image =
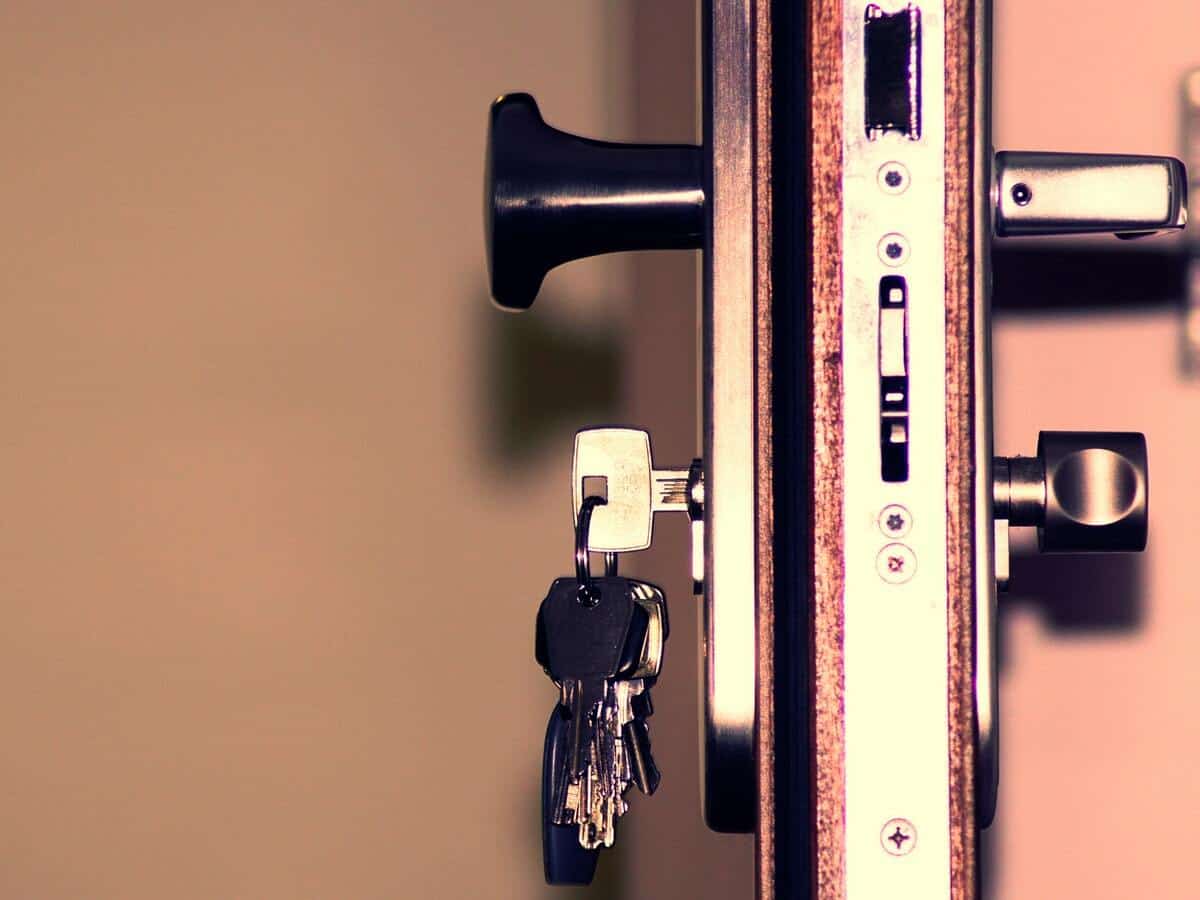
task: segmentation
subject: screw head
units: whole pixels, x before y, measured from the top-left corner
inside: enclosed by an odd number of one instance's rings
[[[882,238],[878,245],[878,252],[880,260],[889,267],[897,267],[907,262],[910,254],[910,246],[908,241],[903,235],[896,233],[889,233]]]
[[[912,519],[908,510],[900,504],[888,504],[881,512],[878,518],[878,525],[884,535],[893,538],[901,538],[908,534],[912,525]]]
[[[911,177],[907,168],[902,163],[891,161],[883,164],[879,169],[877,175],[878,186],[884,193],[896,195],[901,194],[906,191],[911,181]]]
[[[917,561],[914,552],[907,545],[900,543],[890,543],[879,552],[876,562],[877,573],[886,583],[899,585],[907,582],[914,576],[917,566]]]
[[[902,818],[892,818],[885,823],[880,833],[881,846],[892,856],[905,856],[912,852],[917,842],[917,835],[915,827],[909,820]]]

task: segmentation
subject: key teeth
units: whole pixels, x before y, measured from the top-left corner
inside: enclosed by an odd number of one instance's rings
[[[652,716],[654,711],[651,697],[649,687],[648,687],[640,693],[634,696],[631,701],[631,709],[635,717],[640,720],[644,720]]]
[[[653,759],[647,725],[643,719],[636,718],[623,726],[624,737],[629,748],[634,782],[642,793],[648,796],[655,793],[661,782],[661,775]]]
[[[549,727],[543,777],[543,838],[547,880],[551,883],[587,883],[595,860],[586,856],[613,845],[620,817],[628,811],[626,796],[634,783],[646,796],[656,792],[662,777],[653,759],[646,720],[654,712],[649,692],[656,680],[668,629],[664,594],[650,584],[612,577],[593,580],[605,601],[584,614],[578,609],[574,578],[557,579],[538,611],[536,654],[561,694]],[[568,833],[577,852],[562,846]],[[623,619],[621,609],[628,609],[628,619]]]

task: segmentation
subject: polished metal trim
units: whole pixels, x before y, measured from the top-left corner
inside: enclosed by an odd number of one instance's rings
[[[753,82],[751,12],[747,0],[707,0],[704,6],[704,127],[709,225],[705,261],[702,325],[703,367],[703,447],[706,526],[704,530],[705,556],[703,643],[704,720],[702,746],[702,800],[705,819],[713,830],[732,832],[753,831],[757,814],[755,753],[756,597],[754,244],[753,169]]]
[[[864,3],[846,2],[843,17],[843,233],[844,539],[845,545],[844,656],[846,900],[886,897],[916,900],[950,900],[951,870],[949,678],[948,669],[946,347],[945,3],[921,3],[923,129],[919,141],[888,133],[870,141],[864,129]],[[879,286],[882,276],[903,274],[908,286],[909,476],[904,482],[884,482],[880,470]],[[901,817],[921,836],[906,855],[896,856],[880,844],[881,827]],[[910,513],[911,527],[901,542],[893,542],[878,529],[880,512],[897,503]],[[880,168],[897,161],[906,168],[911,183],[900,195],[880,189]],[[900,234],[905,239],[897,254],[880,253],[882,236]]]
[[[995,815],[999,782],[999,711],[997,633],[997,592],[1008,580],[1007,529],[993,523],[993,415],[991,311],[991,249],[996,201],[993,191],[992,163],[995,155],[992,143],[992,0],[975,0],[975,51],[976,93],[974,105],[973,189],[974,205],[973,338],[974,386],[974,536],[975,638],[976,772],[976,822],[981,829],[989,826]],[[1003,568],[997,566],[997,551],[1003,551]]]

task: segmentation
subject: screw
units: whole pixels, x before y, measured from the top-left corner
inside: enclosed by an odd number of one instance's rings
[[[1011,188],[1011,196],[1016,204],[1023,207],[1027,205],[1031,202],[1033,194],[1031,189],[1024,183],[1018,183]]]
[[[880,833],[881,845],[892,856],[903,856],[912,852],[916,843],[916,830],[912,823],[905,818],[892,818],[885,823]]]
[[[877,179],[880,189],[886,193],[893,194],[900,194],[907,190],[911,180],[910,173],[904,165],[898,162],[892,161],[883,164],[878,171]]]
[[[914,552],[907,546],[901,543],[892,543],[887,545],[879,552],[876,562],[877,572],[884,581],[890,584],[902,584],[907,582],[914,576],[917,566],[917,562]]]
[[[903,506],[898,504],[891,504],[883,508],[878,518],[878,523],[881,530],[885,535],[894,538],[904,537],[910,530],[912,523],[910,512]]]
[[[907,261],[910,253],[909,243],[903,235],[896,233],[889,233],[882,238],[878,245],[878,251],[881,261],[890,267],[898,267]]]

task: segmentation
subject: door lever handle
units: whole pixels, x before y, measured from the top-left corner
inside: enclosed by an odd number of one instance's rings
[[[700,249],[705,230],[705,199],[702,178],[702,152],[698,146],[623,144],[586,139],[548,126],[531,95],[518,93],[501,96],[491,107],[485,182],[485,229],[492,296],[501,307],[516,311],[530,308],[548,270],[568,261],[603,253],[655,249]]]
[[[1036,152],[999,152],[995,158],[995,232],[998,237],[1038,236],[1111,233],[1123,239],[1182,229],[1187,223],[1187,175],[1183,162],[1170,157]]]

